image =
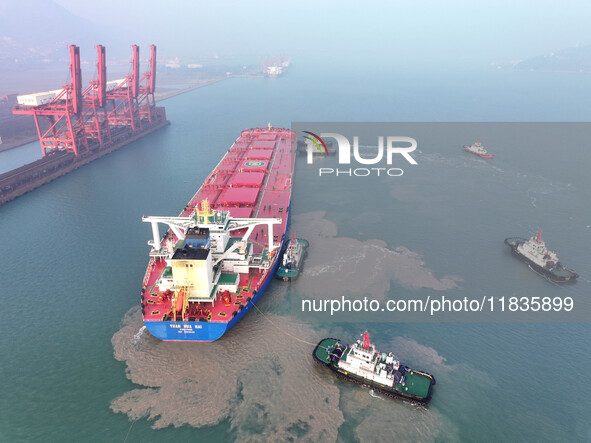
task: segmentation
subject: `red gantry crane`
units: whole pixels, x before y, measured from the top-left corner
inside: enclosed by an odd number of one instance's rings
[[[70,70],[71,82],[61,89],[19,96],[13,114],[33,115],[44,157],[53,152],[64,151],[73,152],[76,158],[109,148],[116,144],[165,120],[165,110],[156,106],[154,97],[156,74],[156,45],[151,45],[150,69],[141,78],[139,68],[139,46],[132,45],[132,73],[124,78],[107,82],[105,46],[97,45],[97,65],[98,79],[92,81],[83,92],[80,63],[80,50],[78,46],[70,45]]]

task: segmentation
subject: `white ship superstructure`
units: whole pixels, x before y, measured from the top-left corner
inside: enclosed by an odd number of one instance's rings
[[[544,241],[541,238],[542,231],[538,231],[536,237],[532,237],[527,241],[517,246],[517,251],[536,264],[541,267],[547,267],[552,268],[556,266],[559,261],[555,251],[549,251],[546,246]]]
[[[349,373],[354,374],[368,380],[390,387],[394,386],[395,380],[395,373],[400,367],[400,362],[394,358],[393,354],[383,355],[376,351],[375,346],[370,344],[367,332],[365,332],[363,344],[360,339],[349,347],[348,351],[343,354],[338,364],[339,368]],[[403,383],[404,375],[397,382]]]
[[[491,154],[483,147],[481,141],[478,141],[473,144],[469,146],[465,145],[464,147],[467,151],[472,153],[478,155],[483,158],[492,158],[495,156]]]
[[[299,263],[301,255],[304,253],[304,246],[299,242],[292,238],[283,256],[282,265],[286,267],[290,265]]]
[[[268,247],[257,253],[253,253],[253,246],[249,239],[255,228],[261,225],[267,225],[270,231],[272,225],[281,223],[281,219],[269,218],[232,218],[228,212],[216,212],[211,210],[208,201],[204,200],[202,204],[203,212],[196,208],[193,217],[143,217],[142,221],[152,223],[153,239],[147,243],[153,248],[150,253],[151,257],[164,259],[167,266],[171,268],[172,274],[163,274],[157,283],[162,290],[174,290],[175,297],[183,293],[187,301],[214,303],[217,293],[222,290],[237,291],[237,285],[240,274],[248,274],[255,269],[268,270],[271,264],[270,257],[278,247],[269,236]],[[158,223],[167,224],[173,233],[163,242],[159,234]],[[242,237],[232,237],[231,233],[242,230]],[[229,276],[233,276],[232,281],[227,281]]]

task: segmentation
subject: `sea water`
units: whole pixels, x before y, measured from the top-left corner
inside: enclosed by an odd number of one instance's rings
[[[584,441],[591,437],[589,324],[540,322],[397,322],[317,323],[294,314],[293,298],[314,292],[305,275],[318,279],[330,271],[321,264],[361,270],[342,277],[368,280],[365,295],[383,299],[414,295],[538,294],[547,296],[589,293],[591,261],[586,247],[591,243],[591,212],[586,194],[590,188],[588,144],[547,146],[534,137],[516,140],[509,134],[482,141],[496,156],[488,162],[462,151],[461,146],[435,143],[419,147],[417,168],[398,178],[325,179],[302,157],[297,157],[292,200],[293,228],[322,241],[327,248],[311,246],[302,278],[292,284],[273,283],[255,310],[221,340],[212,344],[161,343],[143,331],[138,307],[151,234],[141,215],[177,215],[243,128],[256,126],[288,126],[294,121],[588,121],[591,117],[589,78],[582,74],[519,72],[487,69],[429,74],[382,67],[370,78],[364,70],[338,70],[295,59],[289,74],[277,79],[230,79],[164,101],[171,125],[0,207],[1,354],[0,441],[135,441],[198,440],[232,441],[238,438],[308,438],[313,440],[370,441],[376,438],[422,441]],[[426,409],[395,400],[372,398],[367,389],[340,381],[313,363],[310,344],[329,334],[351,342],[366,328],[380,351],[393,350],[405,363],[432,373],[438,378],[432,401]],[[510,255],[502,239],[511,236],[529,236],[539,228],[565,264],[582,275],[576,284],[560,288],[537,275]],[[406,282],[386,260],[402,247],[413,264],[407,272],[428,271],[434,280],[417,285]],[[18,166],[19,149],[0,154],[1,165],[10,152],[12,167]],[[337,297],[345,284],[337,281],[326,289]],[[434,289],[435,282],[450,278],[454,287]],[[32,160],[28,148],[22,151],[22,164]],[[468,145],[476,139],[457,137]]]

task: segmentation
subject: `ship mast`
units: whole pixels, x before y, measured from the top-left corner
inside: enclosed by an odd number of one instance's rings
[[[364,340],[363,343],[363,348],[367,350],[371,349],[370,348],[370,340],[369,335],[367,331],[365,331],[363,335]]]

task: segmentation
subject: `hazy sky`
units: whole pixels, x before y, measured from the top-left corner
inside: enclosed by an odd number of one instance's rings
[[[296,56],[315,53],[342,60],[350,56],[379,62],[380,58],[392,60],[399,58],[407,62],[428,58],[436,62],[452,60],[462,63],[485,63],[516,60],[557,51],[571,46],[591,44],[591,2],[583,1],[433,1],[338,1],[306,0],[288,3],[275,1],[108,0],[94,1],[54,0],[71,12],[97,23],[106,23],[130,33],[125,37],[143,45],[153,42],[159,46],[160,54],[186,56],[194,54],[257,57],[261,55],[286,54]]]

